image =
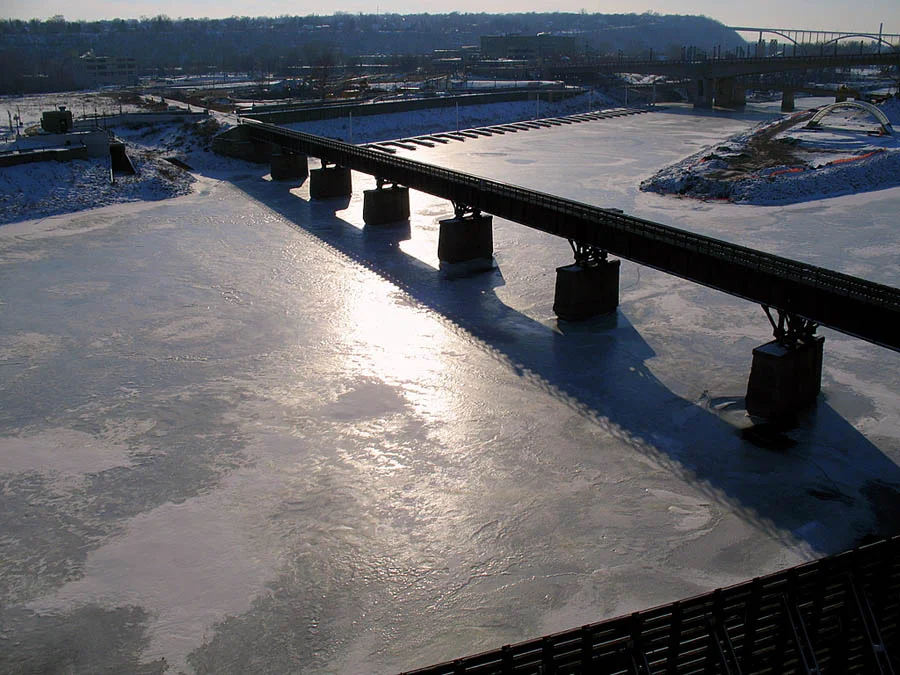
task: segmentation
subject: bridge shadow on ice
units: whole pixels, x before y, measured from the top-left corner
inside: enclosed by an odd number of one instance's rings
[[[760,448],[742,438],[743,414],[742,396],[694,401],[679,397],[656,378],[646,364],[655,354],[622,312],[581,323],[560,322],[557,326],[545,325],[504,304],[494,290],[504,285],[501,265],[490,272],[451,279],[400,249],[400,242],[412,238],[409,222],[390,227],[360,228],[335,215],[350,204],[351,197],[317,202],[290,192],[297,184],[268,182],[257,178],[237,180],[233,185],[323,243],[402,289],[506,366],[638,452],[650,458],[734,514],[786,546],[808,545],[811,553],[825,555],[843,550],[871,537],[896,533],[900,523],[900,467],[821,399],[788,436],[782,437],[791,447],[780,450]],[[453,216],[449,203],[441,218]]]

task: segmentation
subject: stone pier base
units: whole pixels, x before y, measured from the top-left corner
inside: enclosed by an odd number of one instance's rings
[[[753,350],[753,359],[746,398],[747,412],[752,415],[773,420],[790,418],[796,413],[814,404],[821,388],[824,337],[814,336],[811,340],[791,349],[772,341]]]
[[[484,270],[493,268],[493,251],[492,216],[480,214],[453,218],[439,221],[438,257],[442,265],[453,265],[466,263],[470,271]]]
[[[310,198],[315,199],[326,199],[347,196],[352,194],[352,182],[350,169],[346,167],[333,166],[316,169],[309,171],[309,182]]]
[[[618,305],[620,259],[612,259],[593,266],[585,267],[575,264],[557,268],[555,295],[553,310],[559,319],[572,321],[584,320],[596,315],[614,311]]]
[[[395,186],[388,188],[364,190],[363,219],[366,226],[375,226],[396,223],[410,218],[409,192],[408,187]]]
[[[695,108],[704,108],[711,109],[713,106],[713,102],[715,94],[715,80],[711,78],[700,78],[692,82],[691,87],[691,93]]]
[[[733,109],[743,109],[746,105],[746,89],[734,77],[727,77],[716,80],[715,106]]]
[[[308,167],[307,156],[302,154],[273,153],[271,157],[271,169],[270,171],[272,179],[277,181],[288,180],[304,180],[309,174]]]
[[[782,94],[781,111],[784,112],[793,112],[795,109],[795,92],[790,89],[785,89]]]

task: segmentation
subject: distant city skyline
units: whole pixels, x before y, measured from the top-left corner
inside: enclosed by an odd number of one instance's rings
[[[23,0],[8,0],[0,16],[7,19],[45,19],[61,14],[69,21],[149,17],[164,15],[174,18],[224,18],[232,16],[330,15],[338,11],[354,14],[394,13],[403,14],[425,13],[440,14],[456,11],[463,13],[508,13],[511,5],[501,0],[400,0],[391,4],[385,0],[345,0],[341,3],[325,0],[300,3],[284,0],[261,0],[250,4],[233,0],[87,0],[75,4],[54,0],[37,4]],[[760,0],[751,5],[710,0],[650,0],[639,5],[626,0],[531,0],[516,6],[516,12],[581,12],[608,14],[654,12],[665,14],[704,15],[730,26],[741,26],[859,32],[877,32],[883,22],[885,33],[900,33],[900,3],[895,0],[872,0],[862,4],[833,0],[798,0],[788,3],[772,0]]]

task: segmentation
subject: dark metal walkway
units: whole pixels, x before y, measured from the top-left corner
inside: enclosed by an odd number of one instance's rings
[[[644,59],[638,60],[588,59],[572,62],[544,65],[542,77],[564,77],[577,74],[610,73],[626,73],[653,74],[684,78],[714,78],[758,74],[778,73],[796,70],[831,68],[847,68],[865,66],[894,66],[900,63],[900,51],[888,51],[884,53],[803,55],[774,57],[741,57],[688,60],[676,60]]]
[[[245,119],[244,124],[253,139],[274,144],[292,152],[304,154],[452,201],[455,205],[486,212],[639,263],[776,310],[790,316],[798,317],[900,352],[900,290],[880,284],[635,217],[623,213],[393,155],[384,152]]]
[[[894,538],[682,601],[433,666],[413,671],[406,675],[579,675],[886,675],[898,672],[900,643],[900,537]]]

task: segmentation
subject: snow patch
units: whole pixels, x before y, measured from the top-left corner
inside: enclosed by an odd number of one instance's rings
[[[813,109],[761,124],[749,133],[735,136],[715,147],[707,148],[661,171],[641,183],[641,189],[645,191],[746,204],[767,205],[795,203],[887,188],[900,185],[900,136],[881,133],[880,125],[862,110],[840,109],[826,116],[820,127],[813,129],[805,127],[817,109]],[[881,107],[893,124],[900,124],[900,102],[894,97]]]

